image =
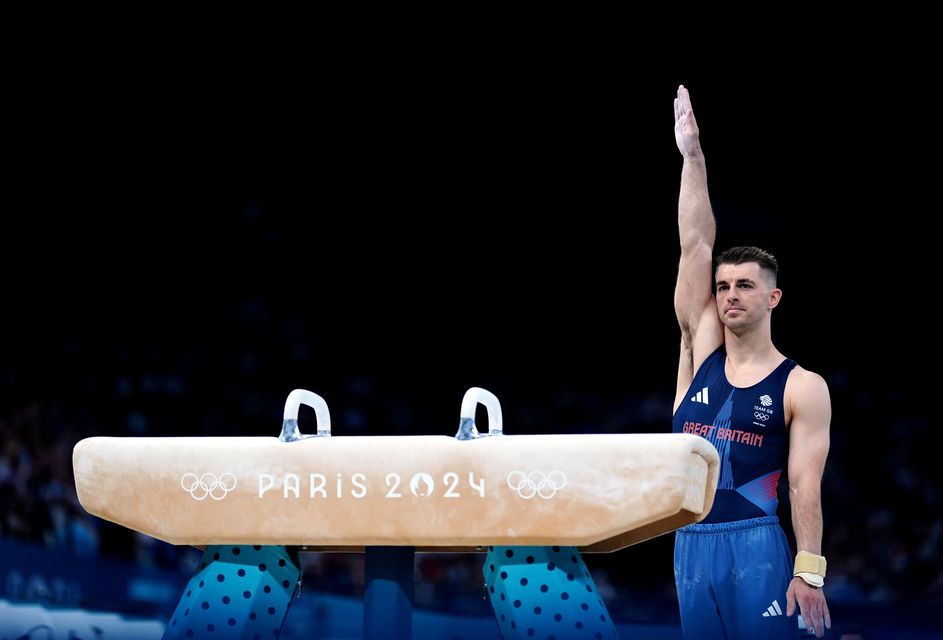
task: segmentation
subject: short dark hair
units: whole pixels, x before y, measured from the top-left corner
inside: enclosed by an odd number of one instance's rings
[[[726,250],[719,255],[716,263],[718,267],[722,264],[729,264],[736,265],[751,262],[755,262],[765,271],[772,275],[773,285],[776,285],[778,273],[778,263],[775,257],[770,253],[760,248],[753,246],[738,246]]]

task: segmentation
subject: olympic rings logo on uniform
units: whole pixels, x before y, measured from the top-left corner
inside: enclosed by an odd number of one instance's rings
[[[218,501],[226,497],[236,486],[236,477],[231,472],[226,472],[218,477],[213,473],[204,473],[201,477],[189,471],[182,476],[181,483],[182,488],[189,493],[194,500],[201,501],[209,497]]]
[[[523,471],[515,470],[510,473],[507,478],[507,485],[523,499],[530,499],[537,495],[544,499],[552,498],[560,490],[564,488],[567,479],[564,473],[560,471],[553,471],[547,474],[540,471],[533,471],[526,475]]]
[[[754,412],[754,417],[759,420],[763,421],[767,421],[769,419],[770,415],[770,414],[760,412],[756,411],[758,412]]]

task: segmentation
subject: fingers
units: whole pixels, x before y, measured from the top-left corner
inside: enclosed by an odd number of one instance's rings
[[[802,615],[808,629],[818,637],[823,637],[826,629],[831,629],[831,619],[826,600],[821,590],[808,588],[800,581],[793,580],[788,586],[786,596],[787,602],[786,615],[790,617],[795,614],[798,609]]]
[[[810,630],[813,631],[816,637],[820,638],[824,636],[825,628],[821,614],[821,611],[817,615],[813,615],[810,622]]]
[[[692,107],[688,90],[682,85],[680,85],[678,91],[678,100],[680,112],[683,115],[692,112]]]
[[[804,618],[807,622],[807,626],[819,638],[823,637],[826,628],[831,628],[831,621],[824,598],[816,594],[816,596],[802,599],[799,604]]]
[[[818,637],[822,637],[824,633],[820,612],[817,612],[813,607],[806,603],[804,607],[801,603],[800,608],[807,627],[812,632]]]
[[[674,118],[676,123],[679,120],[680,116],[679,106],[679,102],[677,98],[675,98],[674,101]]]
[[[791,582],[786,593],[787,602],[786,615],[790,617],[795,614],[796,604],[796,599],[794,586]]]

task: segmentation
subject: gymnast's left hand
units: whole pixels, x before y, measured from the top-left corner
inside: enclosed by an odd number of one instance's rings
[[[787,604],[786,615],[791,616],[795,614],[797,603],[807,628],[812,631],[819,638],[824,636],[825,629],[831,629],[831,620],[824,592],[822,588],[811,586],[799,577],[795,577],[791,581],[786,594]]]

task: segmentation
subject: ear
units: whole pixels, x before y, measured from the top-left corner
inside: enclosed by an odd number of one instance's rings
[[[778,288],[774,288],[770,290],[768,302],[768,310],[771,310],[776,307],[779,303],[782,296],[782,291]]]

